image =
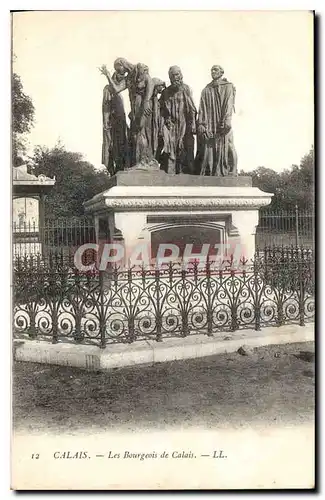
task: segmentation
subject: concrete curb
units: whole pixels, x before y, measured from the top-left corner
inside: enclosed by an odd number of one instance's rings
[[[172,338],[159,343],[155,341],[141,341],[130,344],[117,344],[109,345],[104,349],[94,346],[69,344],[65,343],[51,344],[44,341],[28,340],[14,340],[14,358],[18,361],[24,361],[77,367],[93,371],[108,370],[115,368],[194,358],[218,354],[235,352],[243,345],[253,347],[269,345],[314,341],[314,324],[309,324],[303,327],[296,325],[287,325],[280,327],[269,327],[260,331],[250,330],[243,330],[232,333],[222,332],[217,336],[209,337],[202,335],[194,335],[184,338]]]

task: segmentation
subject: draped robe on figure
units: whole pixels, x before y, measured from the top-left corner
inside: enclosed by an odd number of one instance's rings
[[[162,168],[169,173],[192,173],[194,158],[194,140],[193,129],[196,119],[196,110],[191,93],[190,89],[185,83],[180,87],[170,86],[162,92],[160,103],[160,109],[162,120],[163,150],[161,157]]]
[[[128,130],[122,97],[112,90],[109,84],[104,87],[102,104],[103,124],[102,164],[105,165],[110,174],[114,175],[116,171],[123,170],[128,167]],[[115,72],[112,78],[117,84],[117,78]]]
[[[201,95],[198,117],[198,125],[203,125],[207,133],[198,135],[197,153],[196,160],[196,173],[203,175],[223,176],[230,175],[236,175],[237,165],[237,158],[233,140],[233,134],[231,126],[232,113],[234,109],[235,95],[235,86],[223,77],[221,80],[213,81],[206,86]]]
[[[163,85],[164,85],[164,82],[158,78],[152,78],[154,86],[154,90],[152,98],[153,103],[152,116],[152,145],[153,155],[155,159],[157,154],[159,147],[159,135],[161,131],[162,126],[160,106],[157,89]]]
[[[148,68],[140,63],[133,68],[126,78],[126,85],[129,91],[129,95],[131,108],[130,117],[130,129],[131,167],[141,162],[146,162],[150,163],[154,158],[158,145],[158,135],[160,124],[160,113],[157,93],[155,91],[155,86],[160,86],[163,82],[157,78],[151,78],[147,71],[146,73],[140,73],[141,67]],[[143,111],[144,103],[147,98],[150,113],[146,116]]]

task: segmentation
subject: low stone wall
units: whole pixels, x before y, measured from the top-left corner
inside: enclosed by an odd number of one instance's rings
[[[230,339],[225,332],[217,336],[209,337],[201,335],[194,335],[184,338],[176,338],[168,339],[161,343],[149,340],[136,342],[132,344],[115,344],[107,346],[105,350],[95,346],[62,343],[52,344],[44,341],[28,340],[14,340],[14,360],[69,366],[95,371],[139,365],[201,357],[225,353],[235,352],[242,346],[256,347],[274,344],[281,344],[310,341],[314,341],[314,324],[308,324],[307,326],[287,325],[280,327],[272,327],[266,328],[261,331],[249,330],[234,332]]]

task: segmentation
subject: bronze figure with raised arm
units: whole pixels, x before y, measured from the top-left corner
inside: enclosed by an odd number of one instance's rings
[[[121,76],[118,80],[112,77],[105,65],[100,68],[101,73],[106,76],[111,87],[116,94],[128,89],[129,93],[131,111],[130,114],[130,139],[131,145],[130,166],[134,166],[140,163],[150,163],[153,159],[154,155],[153,132],[153,116],[154,108],[153,104],[154,86],[154,82],[150,76],[148,67],[141,63],[134,65],[122,58],[118,58],[114,63],[115,72]]]

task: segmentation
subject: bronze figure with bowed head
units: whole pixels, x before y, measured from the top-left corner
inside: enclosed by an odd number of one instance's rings
[[[187,173],[193,173],[194,151],[194,135],[196,132],[196,109],[189,86],[184,83],[181,69],[177,66],[172,66],[169,70],[170,85],[162,93],[160,101],[160,106],[162,125],[161,135],[163,144],[160,158],[161,168],[167,172],[172,174]]]

